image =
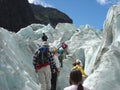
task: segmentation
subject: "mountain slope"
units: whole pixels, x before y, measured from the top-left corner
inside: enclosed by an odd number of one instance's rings
[[[49,22],[54,28],[56,24],[60,22],[65,22],[72,23],[72,20],[66,15],[59,11],[54,9],[55,10],[43,8],[42,5],[40,8],[38,6],[32,5],[32,9],[31,7],[27,0],[1,0],[0,3],[0,27],[2,27],[9,30],[9,31],[13,31],[16,32],[20,30],[20,28],[26,27],[27,26],[33,23],[34,23],[46,24],[46,26]],[[42,7],[42,11],[37,11],[37,10],[41,10]],[[33,12],[34,10],[34,14]],[[36,10],[37,12],[35,12]],[[48,13],[45,13],[46,12]],[[56,13],[53,13],[54,12]]]
[[[46,7],[46,8],[40,5],[36,5],[32,4],[31,5],[35,18],[41,22],[41,23],[46,24],[50,23],[54,28],[58,23],[67,23],[65,22],[69,23],[73,23],[71,19],[64,13],[54,8]]]

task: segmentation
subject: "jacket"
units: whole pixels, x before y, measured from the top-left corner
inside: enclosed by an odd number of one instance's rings
[[[82,77],[85,77],[83,78],[87,77],[87,76],[84,71],[80,65],[76,65],[72,67],[72,71],[74,69],[79,69],[82,74]]]

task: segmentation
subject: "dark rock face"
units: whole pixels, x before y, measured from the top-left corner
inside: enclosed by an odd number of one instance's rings
[[[19,29],[28,25],[35,21],[35,19],[33,13],[27,0],[0,0],[0,27],[3,27],[11,31],[17,32]]]
[[[73,23],[73,22],[65,13],[61,12],[58,10],[54,8],[46,7],[46,8],[40,5],[36,5],[32,4],[31,5],[35,18],[41,22],[42,24],[46,24],[50,23],[54,28],[59,22],[62,23],[67,23],[65,22],[69,23]]]
[[[20,28],[26,27],[27,26],[33,23],[39,23],[47,25],[49,22],[54,28],[56,24],[60,22],[65,22],[72,23],[72,21],[68,16],[61,12],[55,9],[47,8],[41,7],[43,6],[34,5],[30,5],[27,0],[0,0],[0,27],[2,27],[8,29],[10,31],[12,31],[16,32],[20,30]]]

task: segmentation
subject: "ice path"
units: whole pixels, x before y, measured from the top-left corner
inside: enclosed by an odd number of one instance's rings
[[[63,68],[61,68],[61,71],[59,77],[58,76],[57,89],[55,90],[63,90],[65,88],[63,87],[69,86],[69,78],[66,77],[69,75],[72,65],[73,62],[68,60],[69,59],[64,59],[63,64]]]

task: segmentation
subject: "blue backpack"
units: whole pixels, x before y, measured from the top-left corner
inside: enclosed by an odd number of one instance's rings
[[[39,64],[43,64],[50,61],[48,60],[49,58],[49,48],[47,46],[43,46],[39,48],[35,53],[33,57],[33,64],[35,65]]]

